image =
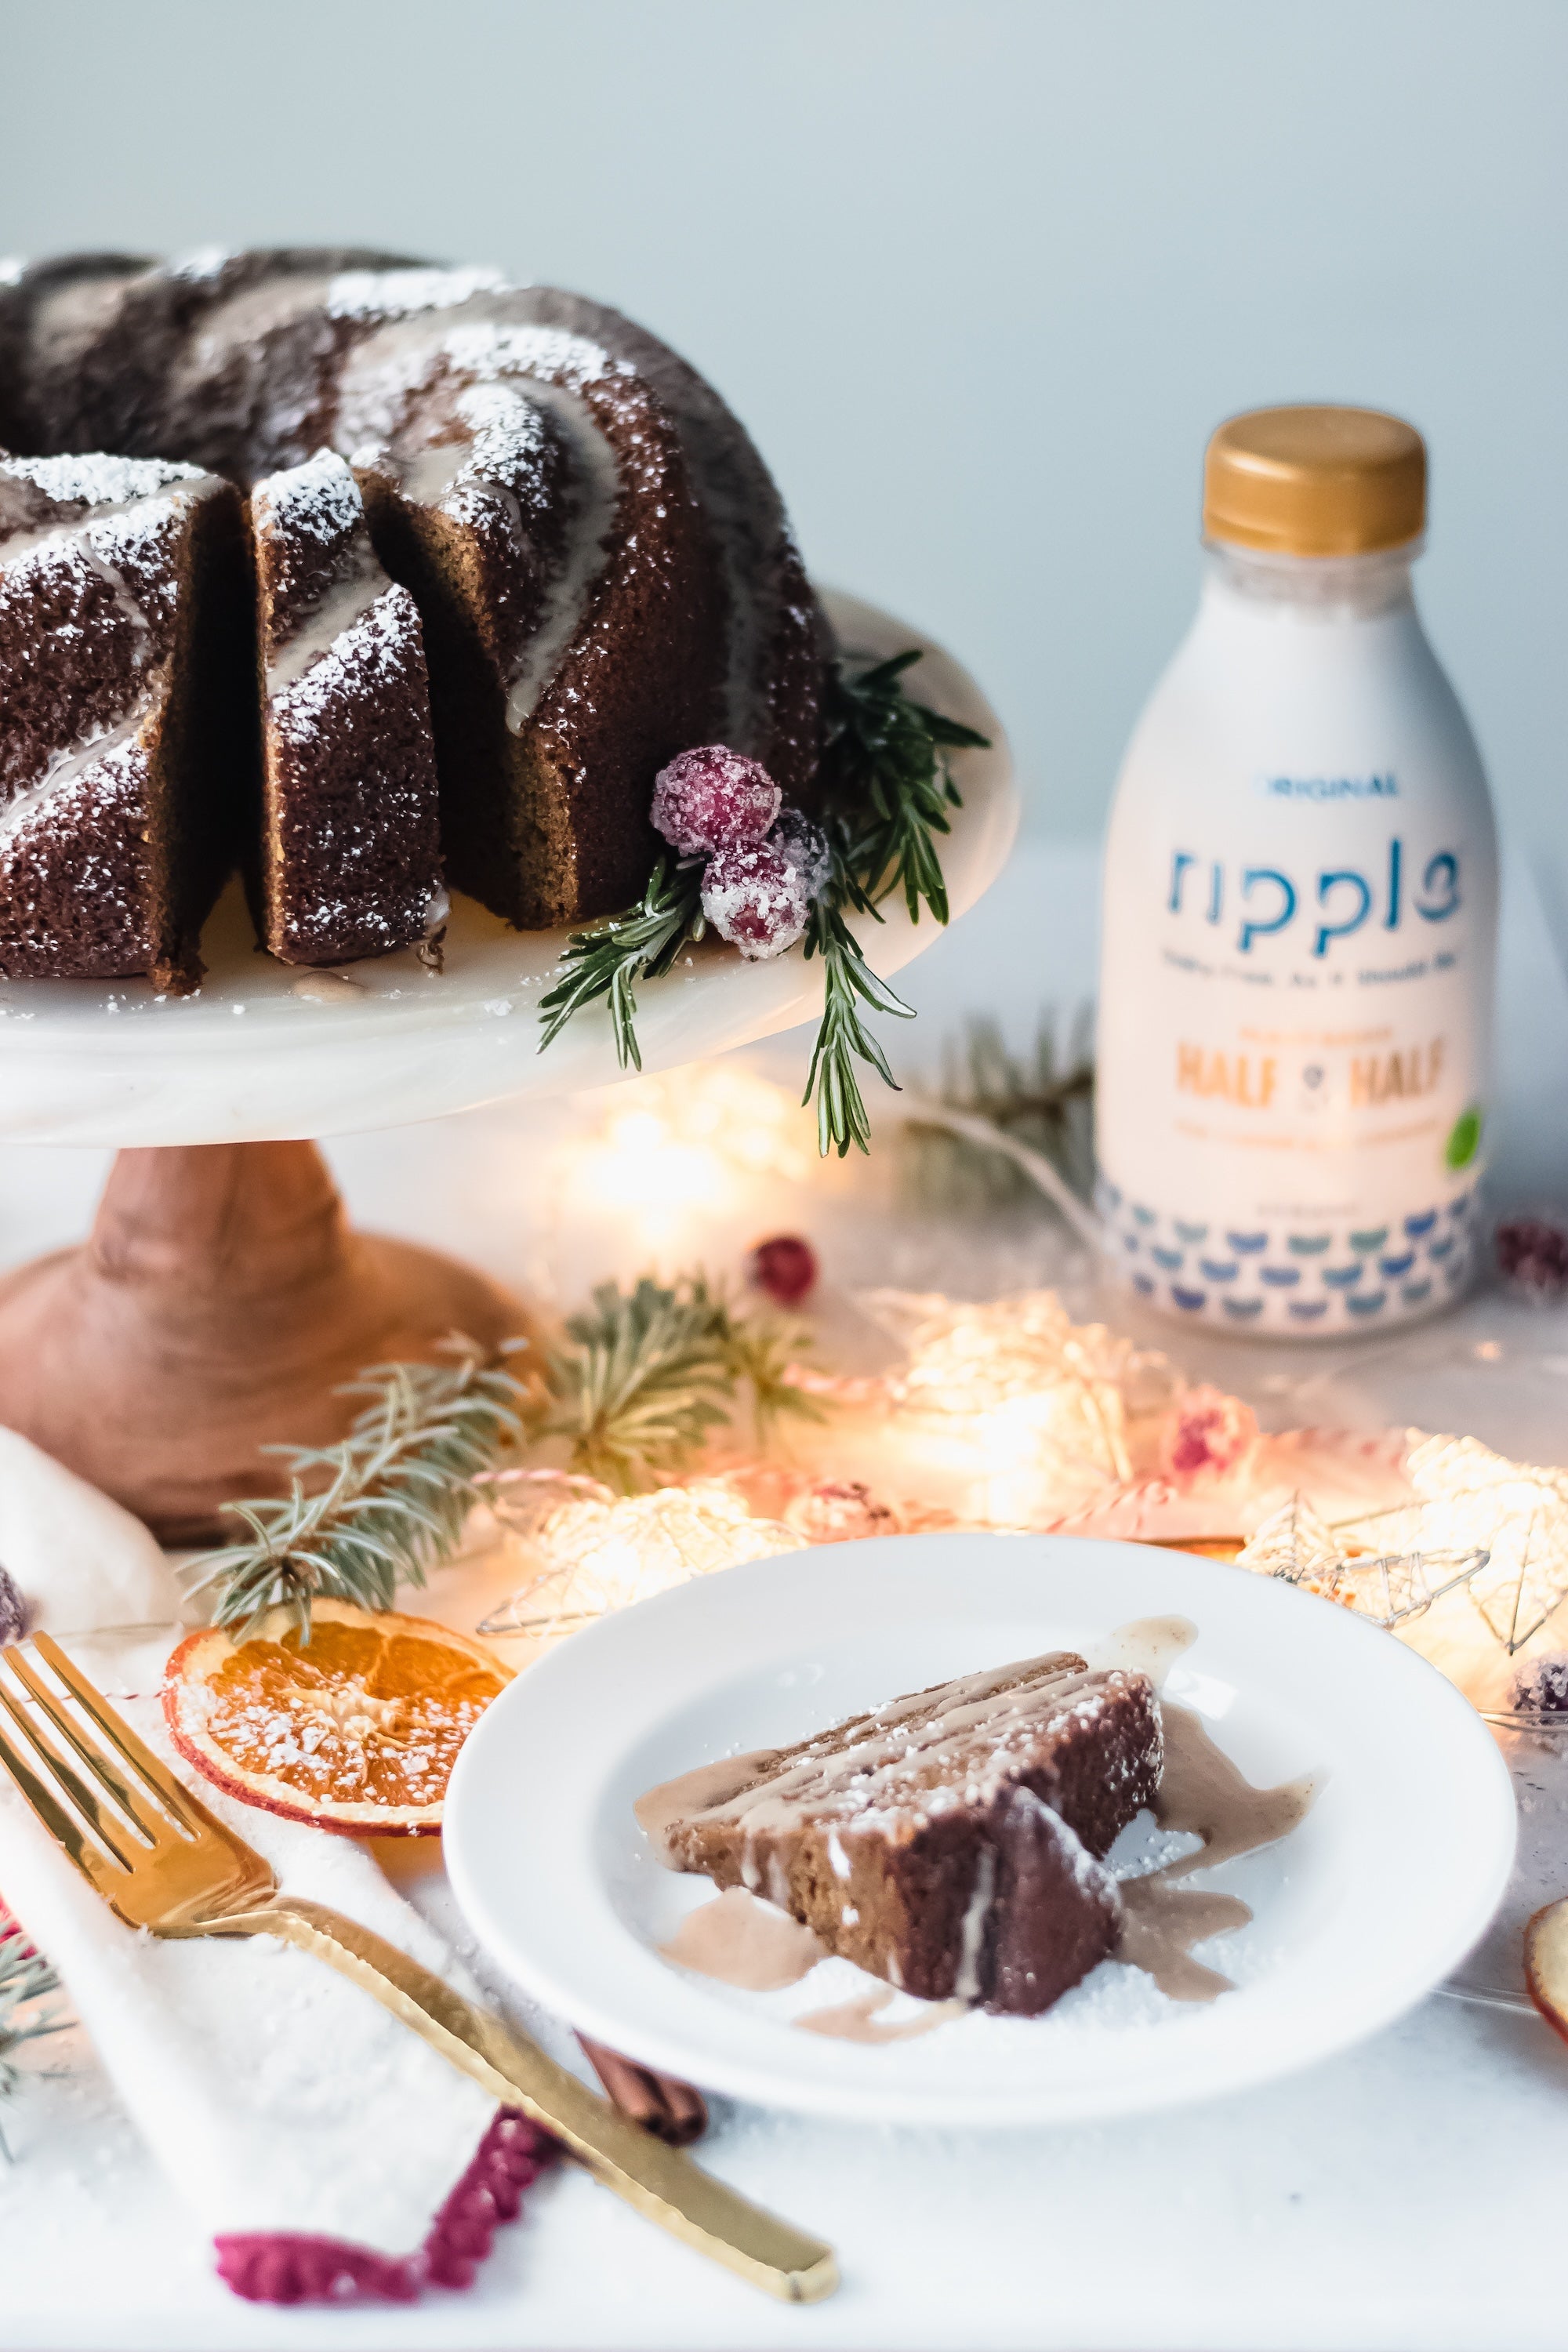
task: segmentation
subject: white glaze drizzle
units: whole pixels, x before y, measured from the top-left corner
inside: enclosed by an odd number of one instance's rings
[[[64,794],[89,768],[101,763],[135,741],[150,713],[150,698],[142,698],[129,715],[66,750],[56,752],[45,772],[11,798],[0,811],[0,845],[5,844],[26,828],[47,804]]]
[[[979,1963],[985,1929],[994,1902],[996,1888],[996,1866],[994,1852],[989,1845],[983,1845],[979,1851],[974,1885],[962,1923],[959,1962],[953,1987],[953,1997],[963,2001],[973,2001],[980,1990]]]
[[[560,329],[514,322],[492,314],[482,299],[467,303],[465,320],[437,340],[421,316],[392,321],[363,344],[344,368],[335,437],[354,450],[353,463],[386,468],[408,500],[449,510],[461,491],[479,492],[506,504],[521,531],[521,520],[514,495],[498,477],[520,445],[538,437],[528,412],[543,410],[554,421],[572,455],[576,511],[568,519],[565,558],[545,587],[543,612],[521,656],[508,691],[506,716],[510,732],[522,732],[576,634],[605,560],[621,495],[620,469],[611,446],[580,394],[582,387],[615,373],[601,347]],[[442,441],[407,452],[391,449],[410,395],[444,366],[473,379],[453,404],[473,438]]]
[[[266,664],[267,691],[271,698],[282,694],[366,615],[392,585],[366,550],[365,560],[332,585],[289,638],[269,648]]]

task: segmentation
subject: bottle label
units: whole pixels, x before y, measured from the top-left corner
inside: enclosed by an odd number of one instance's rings
[[[1302,1333],[1370,1328],[1424,1311],[1461,1290],[1473,1267],[1484,1124],[1483,1087],[1494,887],[1490,845],[1403,809],[1396,774],[1260,778],[1258,792],[1279,820],[1241,825],[1244,845],[1221,847],[1194,829],[1114,838],[1106,899],[1097,1124],[1102,1208],[1129,1281],[1159,1306],[1229,1327]]]

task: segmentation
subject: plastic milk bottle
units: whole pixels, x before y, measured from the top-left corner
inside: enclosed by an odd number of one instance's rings
[[[1106,851],[1099,1022],[1097,1136],[1100,1200],[1114,1257],[1135,1289],[1166,1313],[1225,1328],[1298,1337],[1376,1330],[1430,1312],[1460,1294],[1476,1257],[1495,947],[1498,862],[1489,794],[1470,728],[1420,625],[1410,583],[1425,522],[1426,453],[1418,433],[1394,416],[1349,407],[1307,406],[1256,411],[1221,425],[1207,448],[1205,487],[1205,573],[1197,617],[1135,729],[1114,797]]]

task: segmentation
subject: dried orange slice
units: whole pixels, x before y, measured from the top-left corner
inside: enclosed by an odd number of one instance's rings
[[[348,1834],[435,1834],[439,1831],[446,1788],[458,1748],[484,1708],[512,1676],[481,1643],[427,1620],[320,1599],[313,1605],[311,1640],[302,1646],[288,1611],[274,1610],[241,1642],[215,1628],[191,1634],[174,1650],[164,1671],[163,1706],[172,1738],[182,1754],[226,1792],[279,1814]]]

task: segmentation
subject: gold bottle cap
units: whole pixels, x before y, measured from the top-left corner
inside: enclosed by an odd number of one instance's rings
[[[1382,412],[1339,405],[1301,405],[1257,410],[1231,418],[1217,429],[1208,444],[1205,469],[1204,530],[1205,538],[1264,551],[1305,557],[1347,556],[1405,545],[1423,532],[1426,504],[1426,450],[1421,436],[1408,423]]]

